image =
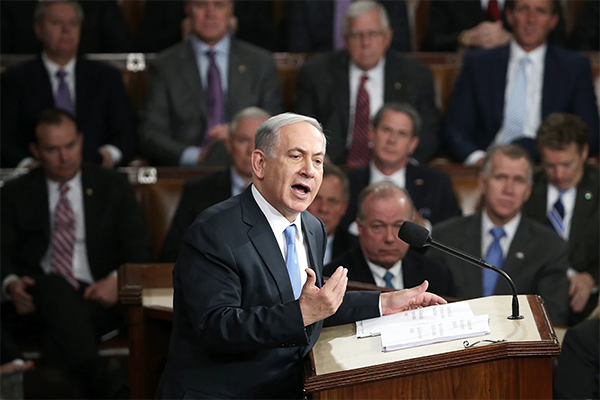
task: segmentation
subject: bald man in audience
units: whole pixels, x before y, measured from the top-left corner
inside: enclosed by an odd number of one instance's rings
[[[225,170],[186,182],[184,189],[168,233],[165,239],[161,255],[161,262],[174,262],[177,257],[181,240],[189,227],[198,215],[205,209],[240,193],[245,189],[250,182],[252,177],[251,157],[254,149],[254,139],[257,128],[271,116],[265,111],[256,107],[249,107],[236,114],[229,126],[229,131],[225,144],[229,155],[225,159],[231,159],[231,165]]]
[[[327,231],[327,244],[323,264],[328,264],[332,259],[337,257],[346,251],[354,247],[358,244],[358,238],[340,226],[340,222],[345,213],[348,206],[349,194],[349,184],[348,179],[344,172],[338,167],[333,164],[325,164],[323,168],[323,180],[321,186],[317,195],[307,210],[323,222]]]
[[[409,248],[409,245],[398,238],[398,232],[403,222],[414,221],[416,211],[407,191],[389,182],[380,182],[368,186],[362,191],[359,198],[357,218],[360,246],[348,251],[324,267],[324,276],[331,276],[340,264],[348,269],[348,279],[395,289],[403,289],[426,279],[438,294],[445,296],[455,296],[456,294],[452,276],[448,267],[438,260],[429,258],[418,252]]]

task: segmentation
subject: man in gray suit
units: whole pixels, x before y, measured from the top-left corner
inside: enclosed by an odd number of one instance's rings
[[[232,37],[228,32],[233,12],[233,2],[229,0],[190,0],[185,5],[186,13],[190,17],[192,34],[182,42],[164,51],[151,65],[145,105],[140,126],[140,152],[154,164],[176,166],[215,165],[210,156],[211,148],[227,136],[227,123],[234,114],[247,107],[254,106],[261,107],[273,115],[282,111],[282,98],[278,75],[271,53]]]
[[[389,50],[392,34],[386,9],[376,1],[360,0],[352,3],[347,9],[344,20],[344,38],[347,50],[325,54],[310,60],[304,64],[298,76],[294,109],[298,113],[315,117],[322,122],[328,135],[328,155],[334,163],[355,166],[367,166],[369,153],[368,138],[361,138],[360,131],[367,135],[369,120],[386,102],[406,102],[416,108],[422,119],[421,139],[412,157],[423,163],[427,162],[437,151],[438,143],[437,133],[439,112],[435,104],[432,72],[427,66],[416,60],[393,50]],[[363,157],[356,163],[352,154],[361,151]],[[361,103],[366,110],[362,113]]]
[[[434,226],[433,235],[436,239],[474,255],[482,257],[488,262],[506,271],[513,279],[519,294],[540,294],[545,301],[551,321],[557,325],[566,325],[569,305],[568,291],[569,285],[566,274],[568,263],[567,243],[543,225],[521,214],[521,207],[531,194],[532,180],[532,168],[530,159],[525,150],[517,145],[497,146],[488,152],[479,177],[479,187],[484,196],[483,209],[480,213],[466,217],[457,217]],[[443,260],[451,269],[457,289],[457,297],[466,299],[492,295],[511,294],[508,284],[493,271],[477,269],[452,256],[434,250],[427,254]]]

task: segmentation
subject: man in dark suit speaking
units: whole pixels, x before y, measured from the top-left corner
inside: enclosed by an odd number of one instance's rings
[[[323,285],[322,266],[326,236],[325,225],[306,211],[320,187],[325,149],[325,137],[319,123],[311,118],[287,113],[270,118],[257,131],[252,159],[253,177],[252,185],[242,193],[204,211],[186,233],[173,274],[174,298],[173,327],[168,360],[157,393],[159,398],[299,398],[302,394],[302,361],[318,338],[325,318],[332,323],[345,323],[395,312],[416,307],[446,302],[441,298],[426,291],[427,283],[411,289],[389,293],[367,292],[345,293],[348,271],[340,266]]]

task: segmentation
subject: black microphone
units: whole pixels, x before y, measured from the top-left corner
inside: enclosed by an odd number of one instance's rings
[[[442,243],[432,238],[429,231],[425,228],[417,224],[410,221],[405,221],[402,225],[398,233],[398,237],[405,242],[414,247],[419,248],[430,246],[454,256],[464,261],[468,262],[481,268],[493,270],[503,276],[510,286],[513,298],[512,301],[512,315],[508,316],[508,319],[523,319],[524,317],[519,314],[519,306],[516,287],[508,274],[504,271],[490,264],[485,261],[460,250]]]

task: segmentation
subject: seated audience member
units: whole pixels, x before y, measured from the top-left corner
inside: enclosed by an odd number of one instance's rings
[[[582,51],[596,51],[600,50],[600,1],[596,0],[585,0],[579,14],[579,16],[572,33],[569,42],[571,48]]]
[[[233,119],[229,127],[229,134],[225,141],[225,145],[229,155],[222,158],[231,159],[231,165],[225,170],[217,172],[208,176],[191,180],[185,183],[180,201],[164,243],[161,255],[161,262],[175,262],[179,249],[180,243],[186,231],[199,214],[207,208],[211,206],[241,193],[251,181],[252,175],[251,159],[254,148],[254,139],[257,128],[271,116],[265,111],[255,107],[250,107],[239,112]]]
[[[493,49],[468,52],[464,57],[462,70],[455,84],[451,100],[442,130],[442,137],[446,150],[455,160],[469,164],[480,163],[489,146],[515,142],[522,145],[536,158],[535,135],[542,119],[553,112],[569,112],[579,116],[590,126],[590,151],[594,154],[598,149],[599,120],[589,58],[547,43],[548,34],[559,20],[553,0],[517,0],[506,2],[506,15],[515,35],[508,45]]]
[[[134,153],[136,142],[135,117],[128,101],[120,72],[107,64],[88,60],[78,56],[77,52],[83,15],[80,3],[69,1],[39,1],[35,13],[35,32],[44,47],[41,56],[8,69],[1,76],[1,100],[0,109],[2,156],[2,167],[28,166],[32,161],[28,143],[36,116],[43,110],[50,107],[61,108],[77,116],[79,127],[85,135],[83,146],[83,157],[85,161],[109,168],[127,162]]]
[[[186,11],[190,19],[192,33],[187,39],[163,52],[151,65],[145,105],[140,126],[141,151],[153,164],[176,166],[195,166],[203,163],[214,144],[225,139],[228,131],[227,123],[235,113],[249,106],[261,107],[273,115],[282,111],[282,98],[279,80],[272,54],[235,38],[228,33],[229,22],[233,14],[233,4],[231,0],[194,0],[186,2]]]
[[[342,30],[344,14],[351,2],[350,0],[317,1],[313,0],[299,0],[286,3],[285,16],[285,22],[287,41],[287,52],[322,52],[343,49],[345,44]],[[406,1],[382,0],[380,5],[384,6],[389,16],[390,28],[393,33],[390,47],[395,50],[406,52],[411,50],[408,18]]]
[[[532,166],[527,152],[518,145],[505,145],[492,148],[487,154],[479,178],[479,187],[483,195],[483,211],[471,216],[454,218],[436,225],[432,236],[438,240],[475,256],[479,256],[489,263],[504,270],[513,280],[519,294],[540,294],[544,299],[552,322],[557,325],[566,325],[568,310],[568,283],[566,274],[568,264],[566,243],[546,227],[522,214],[521,207],[531,194],[532,178]],[[455,281],[458,298],[467,299],[493,295],[511,295],[509,284],[494,271],[479,269],[464,261],[431,248],[427,254],[442,260],[449,266]]]
[[[85,17],[81,25],[81,39],[79,45],[79,54],[96,53],[123,53],[131,51],[131,43],[130,34],[117,0],[84,0],[79,3]],[[31,54],[40,52],[42,49],[33,28],[34,22],[38,17],[35,11],[39,2],[48,2],[48,0],[21,0],[17,1],[0,1],[0,15],[1,23],[0,28],[1,54]],[[62,2],[69,2],[69,0],[62,0]]]
[[[348,206],[349,194],[349,184],[348,179],[344,172],[338,167],[333,164],[329,163],[323,166],[323,179],[319,190],[315,198],[311,204],[307,209],[311,214],[317,217],[324,223],[327,233],[327,244],[324,256],[323,265],[328,264],[332,259],[337,257],[358,244],[357,237],[353,235],[339,225],[342,218],[345,213]]]
[[[2,293],[13,303],[8,312],[1,313],[3,328],[14,329],[4,324],[10,323],[25,334],[35,332],[41,334],[45,365],[62,371],[68,375],[81,392],[87,398],[105,398],[111,395],[106,375],[98,355],[97,337],[122,328],[123,321],[116,306],[118,298],[116,269],[125,262],[148,262],[150,257],[148,232],[134,193],[125,176],[96,166],[82,163],[83,134],[79,131],[73,116],[63,110],[49,109],[42,112],[36,122],[30,148],[41,166],[21,177],[8,182],[1,190],[1,225]]]
[[[531,196],[523,208],[524,214],[537,221],[548,225],[569,243],[569,259],[570,269],[566,272],[570,282],[570,303],[569,326],[573,325],[586,317],[598,303],[599,262],[600,224],[600,175],[597,168],[587,164],[589,131],[585,123],[575,115],[563,113],[549,115],[542,123],[537,134],[537,142],[544,170],[535,175]]]
[[[426,33],[422,47],[422,51],[455,51],[461,48],[482,48],[487,49],[507,44],[512,37],[511,28],[507,22],[506,13],[507,5],[511,0],[468,0],[452,1],[436,0],[430,2],[429,20]],[[566,37],[564,18],[563,19],[559,1],[554,1],[559,17],[557,25],[549,34],[550,43],[564,45]]]
[[[554,399],[598,399],[600,395],[599,381],[600,371],[600,309],[597,307],[587,320],[581,322],[567,330],[561,345],[561,353],[558,359],[557,367],[554,372]]]
[[[377,113],[372,120],[369,130],[369,138],[371,145],[371,159],[368,166],[350,171],[348,175],[350,183],[350,203],[341,225],[347,228],[356,218],[358,197],[362,189],[372,183],[384,181],[390,181],[398,186],[407,190],[416,206],[418,212],[415,216],[415,221],[430,229],[431,225],[451,217],[461,215],[461,211],[454,193],[451,181],[446,174],[440,171],[411,163],[410,158],[419,143],[421,128],[421,120],[417,111],[411,106],[405,103],[386,103]]]
[[[346,164],[352,168],[366,166],[369,160],[368,134],[370,117],[378,111],[385,102],[402,101],[409,103],[418,110],[423,122],[420,142],[413,156],[421,163],[427,162],[436,152],[438,145],[438,121],[439,113],[435,104],[432,72],[427,66],[416,60],[393,50],[388,50],[392,36],[387,12],[381,4],[370,0],[360,0],[351,3],[345,14],[343,31],[347,50],[320,55],[304,63],[298,76],[295,97],[295,109],[298,113],[315,117],[322,122],[328,135],[328,157],[336,164]]]
[[[154,0],[145,2],[135,45],[136,51],[147,52],[159,52],[183,40],[192,32],[191,19],[186,15],[185,6],[186,0]],[[274,20],[273,13],[273,1],[266,1],[236,0],[234,4],[234,16],[231,21],[230,28],[235,37],[271,51],[280,51],[282,39]]]
[[[409,245],[398,238],[398,231],[404,221],[412,221],[416,215],[416,210],[407,192],[390,182],[380,182],[368,186],[362,191],[359,199],[357,219],[360,246],[348,251],[324,267],[324,276],[331,276],[340,265],[348,268],[348,279],[390,288],[401,289],[412,286],[416,282],[429,281],[429,287],[440,295],[452,296],[456,295],[452,276],[447,266],[435,259],[431,259],[416,251],[409,249]]]

